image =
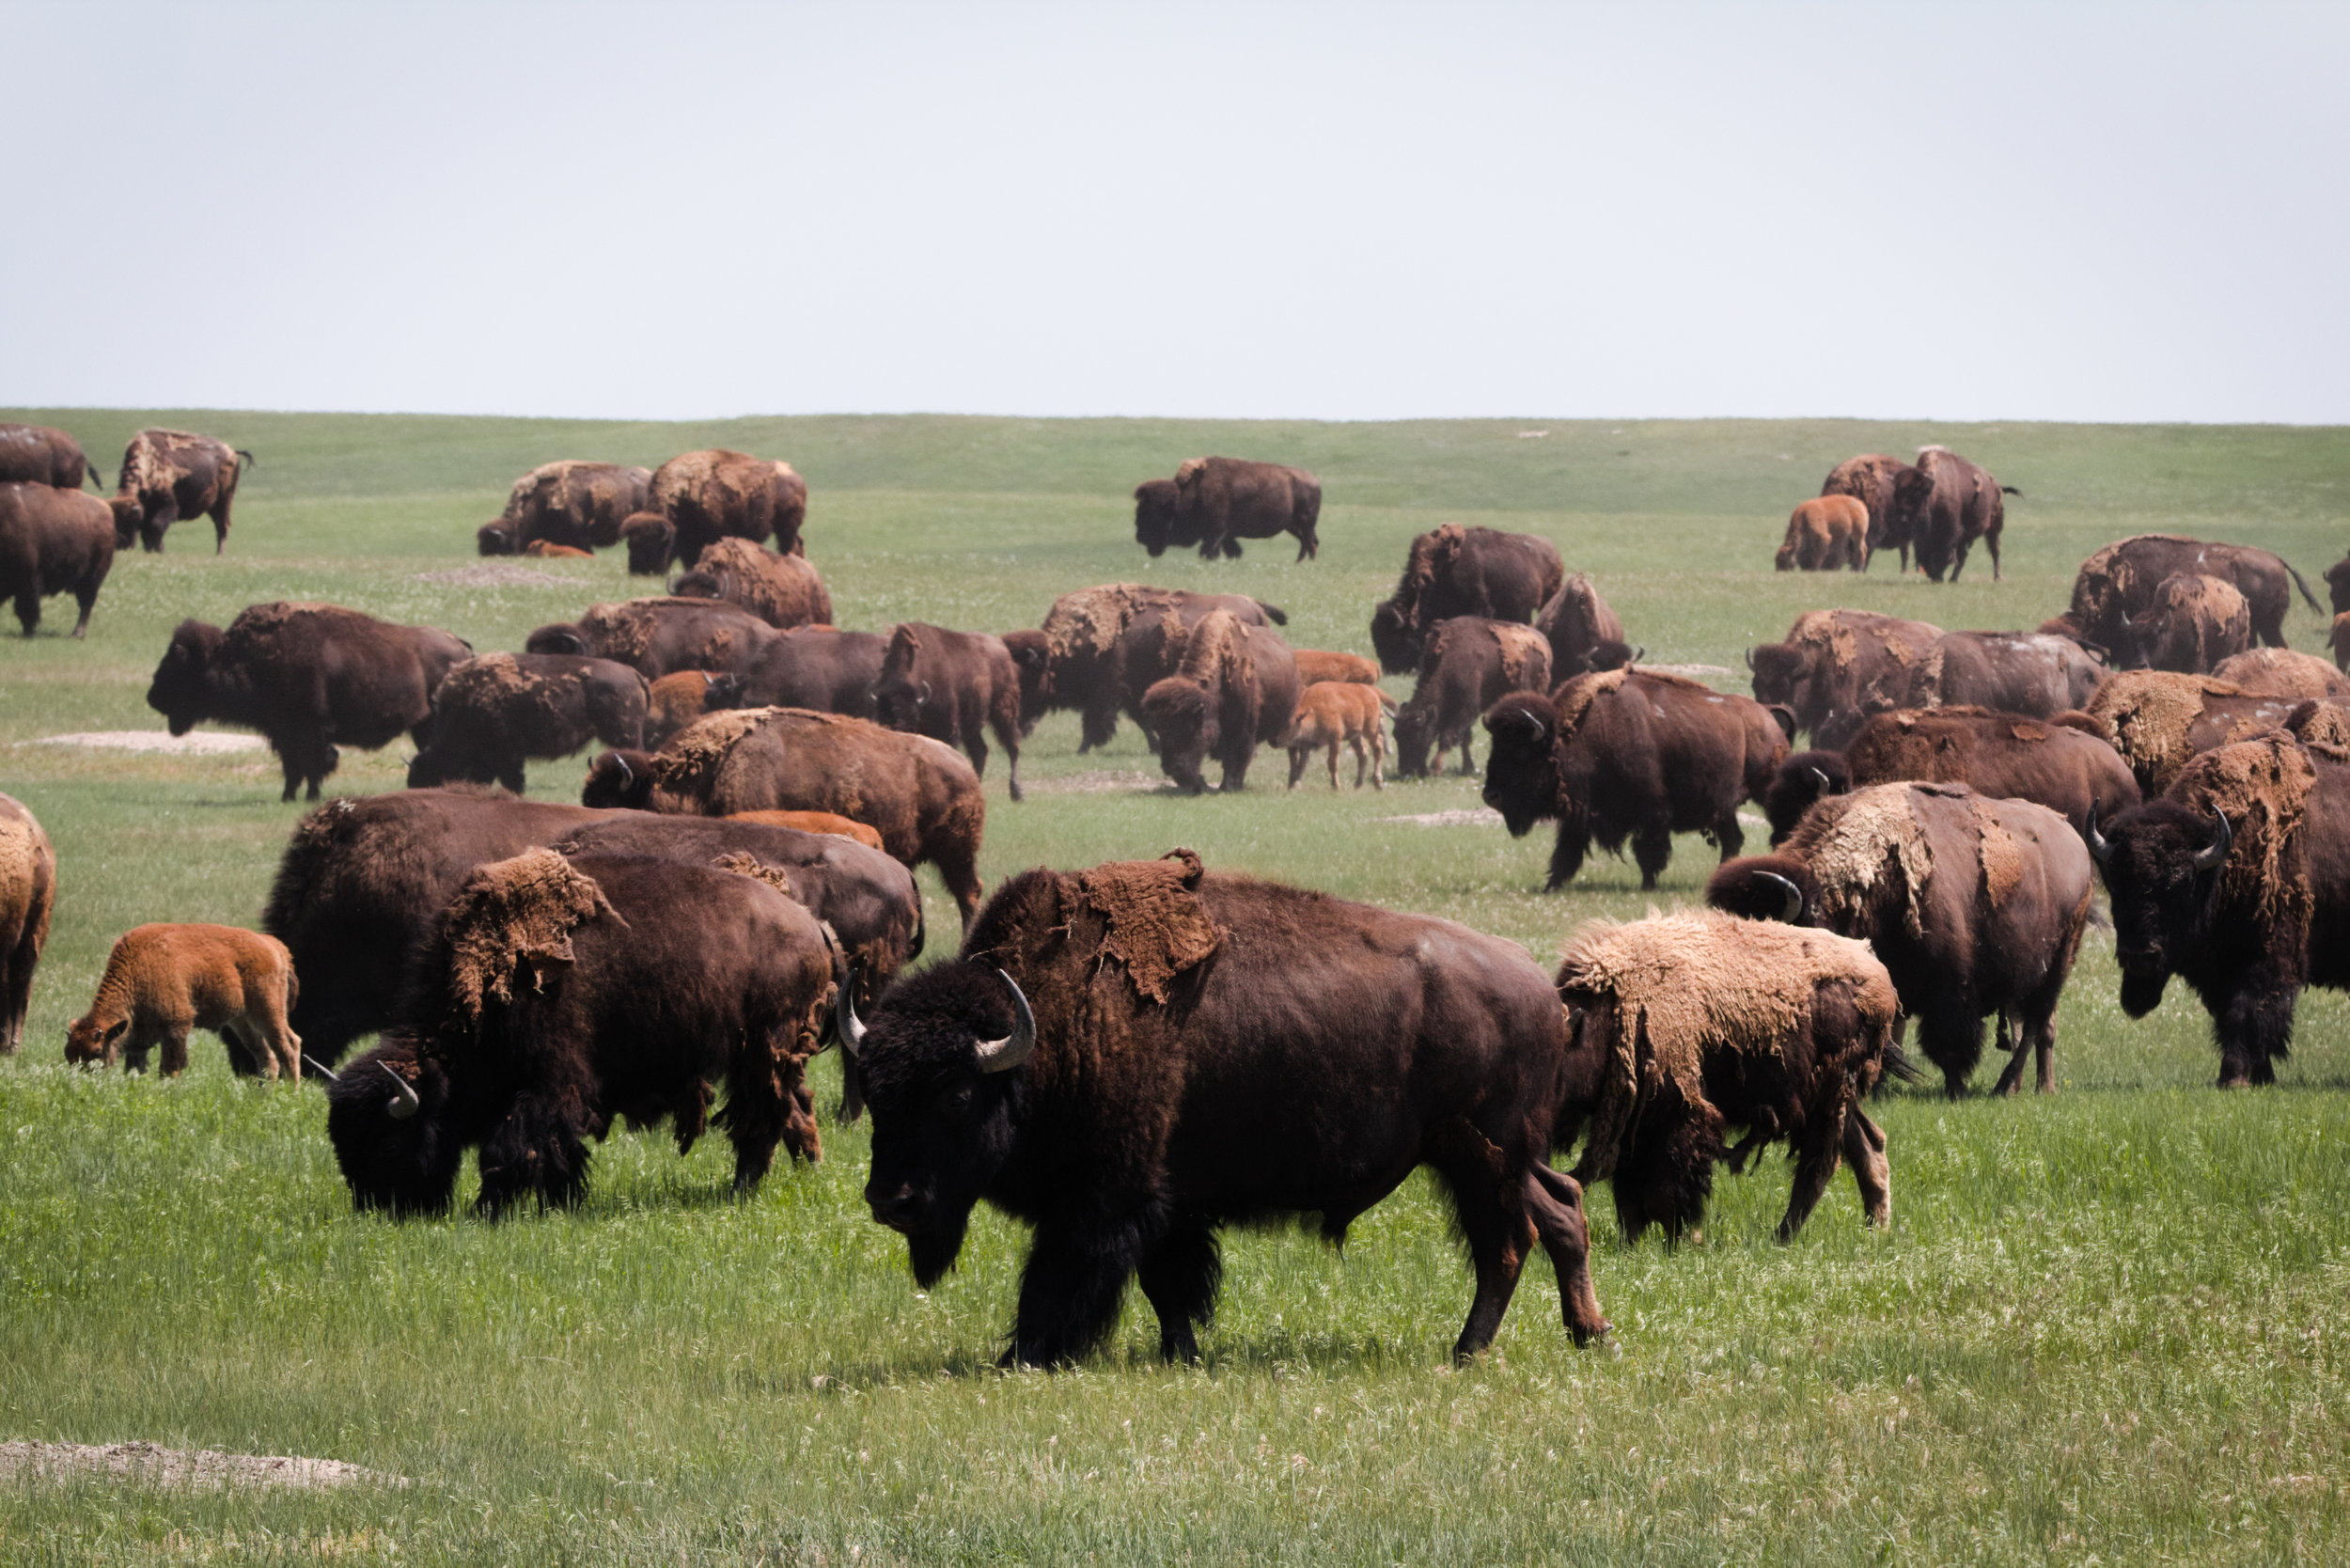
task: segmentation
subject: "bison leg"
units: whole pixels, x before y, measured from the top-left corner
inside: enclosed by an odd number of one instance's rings
[[[1286,789],[1292,791],[1295,789],[1310,759],[1312,747],[1308,745],[1290,748],[1290,768]]]
[[[94,605],[99,594],[99,586],[94,585],[75,591],[79,614],[71,635],[76,638],[84,638]]]
[[[1330,786],[1334,792],[1340,788],[1339,777],[1339,763],[1342,740],[1335,735],[1329,740],[1326,756],[1326,769]],[[1358,774],[1357,788],[1360,783],[1359,772],[1361,765],[1359,741],[1355,745],[1358,762]]]
[[[479,1150],[480,1188],[475,1208],[485,1217],[499,1218],[525,1193],[535,1193],[545,1208],[564,1208],[575,1203],[583,1192],[591,1157],[573,1112],[563,1107],[572,1097],[525,1094],[516,1099]]]
[[[2012,1096],[2019,1090],[2021,1079],[2029,1053],[2029,1043],[2026,1030],[2020,1022],[2002,1015],[1998,1036],[1998,1047],[2009,1053],[2009,1058],[1994,1089],[1994,1094],[2001,1097]]]
[[[1663,870],[1668,866],[1671,855],[1671,836],[1668,823],[1650,822],[1637,829],[1633,838],[1634,857],[1642,876],[1642,890],[1653,890]]]
[[[1455,1362],[1467,1361],[1487,1348],[1496,1334],[1517,1285],[1536,1229],[1528,1213],[1524,1184],[1502,1183],[1496,1191],[1496,1176],[1482,1160],[1438,1168],[1452,1196],[1459,1228],[1471,1254],[1476,1284],[1471,1309],[1452,1352]]]
[[[22,629],[22,635],[28,638],[34,635],[41,617],[41,607],[38,580],[18,593],[15,598],[13,606]]]
[[[1889,1227],[1890,1207],[1889,1172],[1884,1132],[1855,1103],[1848,1111],[1843,1137],[1843,1155],[1852,1165],[1868,1225],[1879,1228]]]
[[[2212,1007],[2214,1029],[2222,1056],[2219,1088],[2232,1088],[2274,1082],[2273,1058],[2288,1055],[2299,985],[2257,970]]]
[[[1678,1242],[1700,1227],[1710,1197],[1715,1166],[1727,1152],[1718,1117],[1700,1113],[1668,1082],[1641,1118],[1635,1137],[1612,1178],[1620,1219],[1628,1240],[1635,1240],[1652,1221],[1663,1229],[1669,1241]]]
[[[174,1019],[166,1023],[160,1042],[162,1049],[161,1072],[164,1076],[176,1077],[185,1071],[188,1064],[188,1039],[193,1025],[189,1020]]]
[[[1952,1100],[1967,1095],[1969,1081],[1982,1053],[1983,1015],[1969,1009],[1963,999],[1945,996],[1928,999],[1918,1016],[1919,1043],[1924,1056],[1944,1073],[1946,1095]]]
[[[1526,1183],[1528,1209],[1540,1241],[1558,1274],[1564,1323],[1578,1346],[1607,1333],[1611,1326],[1598,1306],[1589,1269],[1589,1228],[1582,1203],[1582,1189],[1573,1180],[1538,1162],[1530,1168]]]
[[[1056,1218],[1040,1224],[1024,1271],[1011,1342],[1001,1360],[1005,1366],[1058,1367],[1072,1364],[1098,1347],[1114,1327],[1122,1294],[1143,1247],[1135,1225],[1126,1222]]]
[[[1080,712],[1081,730],[1080,755],[1097,747],[1107,745],[1114,736],[1119,717],[1119,709],[1114,695],[1105,700],[1098,698],[1089,701]]]
[[[1206,1225],[1194,1221],[1180,1222],[1142,1257],[1138,1270],[1138,1282],[1160,1320],[1162,1359],[1196,1363],[1200,1359],[1194,1330],[1212,1322],[1220,1278],[1220,1256],[1214,1233]]]
[[[0,953],[0,1055],[12,1054],[20,1048],[39,948],[38,920],[29,920],[18,938],[13,952]]]
[[[178,515],[177,501],[166,497],[159,506],[144,511],[140,531],[140,538],[143,550],[148,553],[161,553],[165,533]]]
[[[1588,824],[1578,817],[1572,819],[1562,815],[1550,861],[1545,891],[1554,891],[1572,880],[1578,873],[1589,848]]]
[[[1798,1150],[1796,1169],[1787,1209],[1777,1233],[1780,1243],[1791,1242],[1802,1228],[1834,1175],[1845,1142],[1849,1120],[1855,1108],[1850,1081],[1839,1081],[1830,1092],[1821,1097],[1825,1103],[1815,1103],[1806,1119]],[[1864,1178],[1861,1184],[1866,1202],[1870,1183]]]
[[[1349,738],[1348,745],[1356,762],[1356,776],[1354,787],[1358,790],[1363,787],[1369,771],[1370,761],[1368,747],[1363,737],[1358,734]],[[1337,788],[1336,771],[1337,756],[1335,748],[1332,755],[1333,773],[1332,785]]]

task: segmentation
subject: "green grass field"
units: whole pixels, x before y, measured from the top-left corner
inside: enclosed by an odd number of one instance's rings
[[[558,456],[645,462],[715,444],[791,458],[812,486],[807,539],[845,625],[1033,626],[1057,592],[1120,578],[1252,592],[1287,607],[1294,644],[1358,650],[1413,533],[1450,518],[1543,533],[1597,581],[1653,660],[1722,666],[1811,607],[1848,604],[1972,629],[2029,626],[2060,609],[2079,557],[2125,533],[2174,530],[2274,547],[2311,578],[2350,542],[2350,432],[2330,430],[1885,425],[1842,422],[1267,424],[843,416],[675,425],[55,409],[0,413],[71,429],[111,474],[125,438],[150,422],[205,430],[258,453],[225,557],[184,524],[163,557],[122,557],[81,644],[59,599],[40,637],[0,636],[0,788],[32,807],[58,846],[62,894],[23,1055],[0,1063],[0,1440],[131,1441],[342,1459],[413,1479],[409,1486],[303,1493],[0,1482],[0,1561],[2339,1561],[2349,1556],[2350,1010],[2315,995],[2277,1089],[2222,1096],[2201,1011],[2180,993],[2141,1024],[2119,1014],[2109,935],[2092,932],[2060,1018],[2058,1096],[1998,1103],[1899,1092],[1885,1106],[1896,1190],[1890,1233],[1866,1233],[1843,1176],[1794,1247],[1772,1244],[1786,1168],[1723,1179],[1701,1242],[1624,1247],[1598,1194],[1593,1271],[1613,1340],[1578,1353],[1562,1333],[1548,1269],[1532,1265],[1493,1354],[1464,1371],[1447,1365],[1470,1285],[1434,1195],[1418,1180],[1357,1225],[1343,1256],[1287,1229],[1229,1236],[1223,1308],[1198,1369],[1164,1369],[1138,1297],[1107,1356],[1062,1375],[995,1373],[1025,1236],[982,1215],[959,1271],[925,1296],[860,1202],[866,1133],[825,1125],[827,1157],[733,1203],[722,1141],[678,1161],[665,1135],[613,1137],[579,1211],[494,1225],[354,1217],[326,1146],[320,1095],[234,1081],[209,1036],[180,1082],[67,1071],[60,1047],[119,932],[153,918],[254,924],[294,808],[265,753],[177,760],[39,743],[60,732],[161,729],[142,692],[175,622],[278,597],[331,600],[513,649],[530,627],[631,591],[617,555],[482,583],[471,536],[524,468]],[[1473,779],[1289,794],[1268,752],[1240,799],[1170,797],[1129,726],[1107,753],[1079,758],[1070,716],[1045,722],[1023,760],[1032,798],[1013,808],[993,765],[985,876],[1196,847],[1208,861],[1459,919],[1524,943],[1546,963],[1578,921],[1694,901],[1712,856],[1686,839],[1659,895],[1605,858],[1562,896],[1538,892],[1548,839],[1424,818],[1477,806]],[[1960,586],[1769,571],[1787,510],[1841,457],[1940,439],[2016,484],[2000,584],[1979,550]],[[1282,540],[1216,567],[1133,546],[1127,491],[1210,449],[1301,463],[1325,484],[1322,558],[1298,566]],[[342,791],[398,788],[405,753],[345,754]],[[572,795],[577,761],[532,765],[534,793]],[[954,930],[951,903],[923,871],[932,932]],[[2292,641],[2317,648],[2323,618],[2296,606]]]

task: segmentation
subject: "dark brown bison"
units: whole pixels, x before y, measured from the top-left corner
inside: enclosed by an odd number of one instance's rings
[[[183,735],[199,723],[213,722],[258,729],[280,759],[287,802],[306,783],[308,798],[318,800],[323,779],[337,768],[337,744],[376,750],[406,731],[420,747],[431,743],[431,696],[448,671],[472,654],[469,644],[435,628],[397,625],[338,605],[280,602],[248,606],[226,629],[192,619],[179,625],[147,691],[147,704],[165,717],[172,735]]]
[[[12,1054],[20,1048],[33,980],[48,938],[56,886],[56,860],[51,842],[35,816],[16,799],[0,792],[0,1055]]]
[[[1610,1181],[1623,1236],[1636,1242],[1653,1222],[1677,1240],[1702,1222],[1716,1166],[1727,1156],[1735,1171],[1770,1141],[1787,1140],[1797,1168],[1778,1239],[1794,1240],[1843,1158],[1849,1155],[1869,1224],[1890,1223],[1889,1170],[1885,1137],[1861,1108],[1890,1057],[1897,1001],[1887,972],[1863,944],[1821,932],[1765,925],[1692,911],[1629,923],[1592,922],[1571,941],[1555,982],[1568,1014],[1570,1052],[1567,1129],[1589,1122],[1590,1135],[1574,1178],[1581,1184]],[[1748,1129],[1736,1150],[1728,1149],[1723,1130],[1733,1124]]]
[[[1128,584],[1112,584],[1073,591],[1055,600],[1037,638],[1006,639],[1022,674],[1024,717],[1031,726],[1042,711],[1075,711],[1081,716],[1081,754],[1112,739],[1121,709],[1133,713],[1148,685],[1172,672],[1175,660],[1167,654],[1166,635],[1169,623],[1185,630],[1214,610],[1224,608],[1247,624],[1286,624],[1287,616],[1277,608],[1244,595],[1209,595]],[[1130,684],[1130,671],[1148,678]]]
[[[622,522],[621,538],[630,574],[657,576],[666,573],[675,555],[676,529],[666,517],[658,512],[643,511],[632,515]]]
[[[1299,561],[1317,554],[1321,487],[1312,475],[1301,469],[1272,463],[1217,457],[1187,459],[1175,471],[1171,507],[1166,493],[1147,484],[1136,491],[1136,538],[1154,558],[1170,545],[1197,545],[1203,558],[1239,557],[1244,539],[1270,539],[1288,532],[1297,537]]]
[[[1726,862],[1709,882],[1708,901],[1735,914],[1816,925],[1868,942],[1892,977],[1904,1013],[1918,1019],[1921,1051],[1943,1072],[1948,1094],[1962,1096],[1982,1053],[1983,1023],[1998,1013],[2001,1047],[2011,1053],[1997,1092],[2017,1090],[2029,1052],[2037,1061],[2039,1090],[2052,1091],[2056,1009],[2086,924],[2095,878],[2081,837],[2053,811],[2026,800],[1994,798],[1959,784],[1894,783],[1861,788],[1816,806],[1778,853]]]
[[[650,681],[682,669],[742,673],[779,635],[758,617],[736,605],[708,599],[653,597],[594,605],[576,622],[546,624],[532,631],[525,642],[526,652],[610,659],[630,666]]]
[[[1744,847],[1736,807],[1766,789],[1788,746],[1777,721],[1757,702],[1658,671],[1635,668],[1574,677],[1547,696],[1533,691],[1510,694],[1489,707],[1483,721],[1491,741],[1482,800],[1501,813],[1512,837],[1523,837],[1541,820],[1559,823],[1545,886],[1553,890],[1575,876],[1593,839],[1613,855],[1629,839],[1646,888],[1652,888],[1669,861],[1674,832],[1701,832],[1730,859]]]
[[[70,433],[52,427],[0,422],[0,482],[32,482],[78,492],[86,480],[102,491],[102,479]]]
[[[2295,704],[2295,698],[2261,696],[2212,677],[2160,671],[2119,671],[2103,682],[2086,712],[2130,766],[2147,800],[2164,793],[2194,756],[2285,724]]]
[[[501,519],[511,525],[514,546],[510,553],[522,553],[537,541],[588,551],[619,543],[624,520],[647,509],[652,471],[642,467],[580,460],[565,460],[540,465],[514,482]]]
[[[890,729],[927,735],[963,750],[982,777],[989,754],[986,734],[991,729],[1008,756],[1010,798],[1017,803],[1024,798],[1019,775],[1022,690],[1018,670],[1003,639],[985,634],[957,632],[920,622],[903,622],[891,629],[874,694],[875,718]]]
[[[515,525],[502,516],[481,525],[476,533],[478,554],[484,557],[495,557],[518,555],[520,551]]]
[[[2223,660],[2209,672],[2215,680],[2230,682],[2256,695],[2342,702],[2350,701],[2350,679],[2320,658],[2284,649],[2262,648],[2246,651]]]
[[[1476,1271],[1477,1294],[1454,1354],[1472,1356],[1493,1341],[1527,1255],[1538,1239],[1558,1269],[1565,1325],[1580,1343],[1607,1330],[1591,1288],[1579,1188],[1544,1164],[1564,1090],[1564,1029],[1558,996],[1522,949],[1458,925],[1234,875],[1202,873],[1198,857],[1182,850],[1167,860],[1025,872],[1008,881],[970,931],[960,957],[892,986],[867,1025],[844,1009],[841,1035],[873,1110],[873,1165],[865,1194],[874,1219],[905,1235],[916,1282],[929,1289],[956,1262],[972,1209],[983,1200],[1035,1229],[1005,1362],[1053,1367],[1084,1357],[1111,1332],[1129,1279],[1136,1278],[1158,1317],[1162,1356],[1189,1360],[1215,1303],[1220,1227],[1309,1212],[1332,1241],[1423,1164],[1443,1180]]]
[[[1229,611],[1217,610],[1168,642],[1170,651],[1181,651],[1175,670],[1144,689],[1141,705],[1144,723],[1155,739],[1164,773],[1189,794],[1205,792],[1204,765],[1213,757],[1221,767],[1220,792],[1241,791],[1257,747],[1287,733],[1300,692],[1294,664],[1285,641],[1270,628],[1245,624]]]
[[[744,608],[772,626],[782,629],[832,621],[834,609],[819,572],[800,555],[779,555],[745,539],[724,539],[705,548],[695,570],[681,576],[671,588],[674,596],[723,600]]]
[[[2103,737],[2076,725],[2054,724],[1979,708],[1957,707],[1928,710],[1898,710],[1872,716],[1841,755],[1806,752],[1786,760],[1762,797],[1775,844],[1784,841],[1814,800],[1859,788],[1905,781],[1967,784],[1987,797],[2030,800],[2063,816],[2076,833],[2139,803],[2142,794],[2130,766]]]
[[[2084,637],[2108,648],[2119,668],[2139,664],[2131,619],[2154,608],[2162,582],[2178,572],[2194,572],[2224,578],[2232,584],[2245,599],[2255,638],[2269,647],[2284,647],[2283,622],[2295,586],[2312,610],[2320,607],[2300,576],[2278,556],[2264,550],[2165,535],[2140,535],[2105,546],[2085,559],[2076,573],[2066,619]]]
[[[62,489],[39,482],[0,482],[0,598],[11,601],[24,636],[34,635],[41,618],[41,598],[51,594],[72,593],[80,611],[71,635],[84,636],[97,597],[111,570],[118,546],[111,511],[104,501],[75,489]]]
[[[2350,612],[2350,556],[2328,566],[2324,574],[2324,580],[2328,586],[2331,613],[2336,616]]]
[[[127,549],[135,539],[149,553],[161,551],[166,531],[175,521],[210,514],[216,532],[216,555],[224,551],[233,501],[243,469],[255,463],[252,452],[232,448],[212,437],[183,431],[148,428],[138,432],[126,447],[113,506],[118,549]]]
[[[1944,447],[1930,446],[1920,448],[1916,464],[1895,476],[1892,531],[1912,541],[1919,567],[1932,581],[1957,580],[1971,546],[1980,539],[1989,553],[1996,581],[2000,576],[1999,538],[2004,524],[2004,494],[2021,494],[2013,487],[2001,486],[1988,472]]]
[[[1832,494],[1799,502],[1791,513],[1782,543],[1774,557],[1776,571],[1867,570],[1870,524],[1866,504],[1849,495]]]
[[[412,789],[455,783],[499,784],[519,794],[524,789],[525,760],[569,757],[596,740],[615,748],[642,746],[650,701],[646,681],[634,669],[615,661],[562,655],[493,653],[453,666],[433,694],[433,738],[412,761],[406,781]]]
[[[2130,666],[2199,675],[2253,646],[2248,604],[2230,580],[2203,573],[2179,572],[2165,579],[2156,587],[2152,606],[2130,619]]]
[[[2041,718],[2086,707],[2107,671],[2076,639],[2044,633],[1993,633],[1953,632],[1937,639],[1915,670],[1904,707],[1974,706]]]
[[[1752,648],[1747,657],[1754,698],[1764,705],[1785,707],[1794,717],[1795,733],[1810,731],[1816,745],[1840,748],[1870,713],[1906,705],[1919,672],[1944,634],[1933,624],[1857,610],[1819,610],[1799,614],[1783,642]]]
[[[649,509],[663,514],[674,527],[673,558],[692,568],[707,546],[727,536],[762,542],[773,537],[778,552],[804,555],[802,537],[807,496],[807,485],[788,463],[760,459],[728,449],[704,449],[675,457],[656,470],[650,482]]]
[[[394,1033],[329,1085],[329,1136],[356,1206],[403,1216],[446,1212],[464,1151],[478,1148],[481,1182],[476,1208],[494,1217],[530,1195],[546,1207],[568,1207],[585,1192],[590,1155],[586,1139],[603,1137],[616,1120],[672,1124],[682,1154],[709,1125],[713,1086],[723,1082],[727,1100],[716,1119],[736,1150],[734,1190],[748,1193],[764,1178],[778,1142],[796,1159],[821,1155],[804,1077],[805,1062],[818,1050],[834,998],[834,961],[815,917],[757,875],[634,857],[561,856],[538,849],[478,868],[460,888],[417,960]]]
[[[1441,771],[1445,752],[1459,747],[1462,775],[1476,773],[1470,744],[1479,716],[1504,694],[1516,691],[1548,691],[1552,684],[1549,643],[1538,629],[1521,623],[1460,615],[1427,628],[1414,692],[1394,718],[1397,776],[1417,777]]]
[[[1640,653],[1624,643],[1622,624],[1584,572],[1568,572],[1558,590],[1538,609],[1533,623],[1550,643],[1553,681],[1561,681],[1574,675],[1623,667],[1636,662]]]
[[[755,708],[715,713],[690,725],[655,754],[606,752],[593,761],[582,799],[587,806],[647,808],[661,812],[719,816],[753,810],[834,811],[878,830],[888,854],[909,867],[933,863],[968,923],[982,894],[977,867],[984,828],[984,802],[976,774],[962,755],[927,737],[902,734],[854,717],[788,708]]]
[[[876,717],[875,697],[889,640],[880,634],[846,632],[828,626],[803,626],[770,638],[756,656],[741,668],[742,705],[804,708],[870,719]]]
[[[1825,478],[1820,493],[1823,496],[1842,495],[1860,500],[1868,513],[1868,534],[1861,566],[1864,571],[1878,551],[1889,548],[1897,551],[1903,573],[1907,572],[1912,541],[1907,533],[1899,531],[1895,522],[1893,501],[1896,479],[1910,464],[1898,457],[1883,454],[1864,454],[1839,464]]]
[[[1374,612],[1371,629],[1373,647],[1386,674],[1404,675],[1419,667],[1425,635],[1439,621],[1462,615],[1528,623],[1559,594],[1565,580],[1562,561],[1555,545],[1536,536],[1449,523],[1415,537],[1395,591]],[[1590,604],[1561,606],[1560,618],[1590,617]],[[1621,626],[1595,635],[1621,637]],[[1614,619],[1601,604],[1594,613]]]
[[[2305,746],[2285,730],[2271,730],[2203,754],[2189,761],[2164,795],[2103,825],[2090,841],[2110,898],[2123,1011],[2137,1019],[2155,1008],[2172,973],[2186,979],[2211,1015],[2223,1088],[2272,1082],[2275,1059],[2288,1054],[2298,995],[2306,984],[2350,990],[2350,764],[2338,745]]]

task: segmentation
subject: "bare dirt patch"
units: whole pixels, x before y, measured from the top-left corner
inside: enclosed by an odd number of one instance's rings
[[[550,587],[576,588],[577,581],[530,567],[493,562],[454,569],[413,574],[413,580],[430,584],[466,587]]]
[[[1707,664],[1658,664],[1643,662],[1637,667],[1641,669],[1681,676],[1700,681],[1710,677],[1732,675],[1732,671],[1728,667]]]
[[[19,745],[68,745],[94,749],[187,756],[227,755],[266,749],[267,742],[260,736],[238,733],[193,732],[176,738],[163,730],[79,732],[34,738]]]
[[[1397,823],[1423,826],[1502,825],[1503,818],[1499,812],[1486,808],[1450,809],[1426,813],[1378,817],[1371,820],[1382,823]]]
[[[1157,776],[1135,771],[1097,770],[1051,778],[1023,780],[1026,792],[1042,794],[1127,792],[1156,791],[1166,786],[1168,781]]]
[[[311,1489],[362,1483],[405,1486],[408,1479],[337,1461],[303,1457],[242,1455],[215,1450],[169,1449],[143,1441],[102,1446],[12,1441],[0,1444],[0,1480],[67,1481],[87,1477],[125,1480],[150,1485],[215,1488],[233,1485],[257,1485]]]

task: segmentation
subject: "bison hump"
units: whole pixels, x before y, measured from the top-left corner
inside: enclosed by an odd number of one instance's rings
[[[1146,999],[1164,1005],[1177,978],[1214,956],[1226,934],[1210,915],[1196,892],[1204,870],[1197,854],[1181,848],[1157,860],[1105,863],[1076,874],[1080,901],[1104,921],[1104,952],[1122,964],[1136,992]]]

